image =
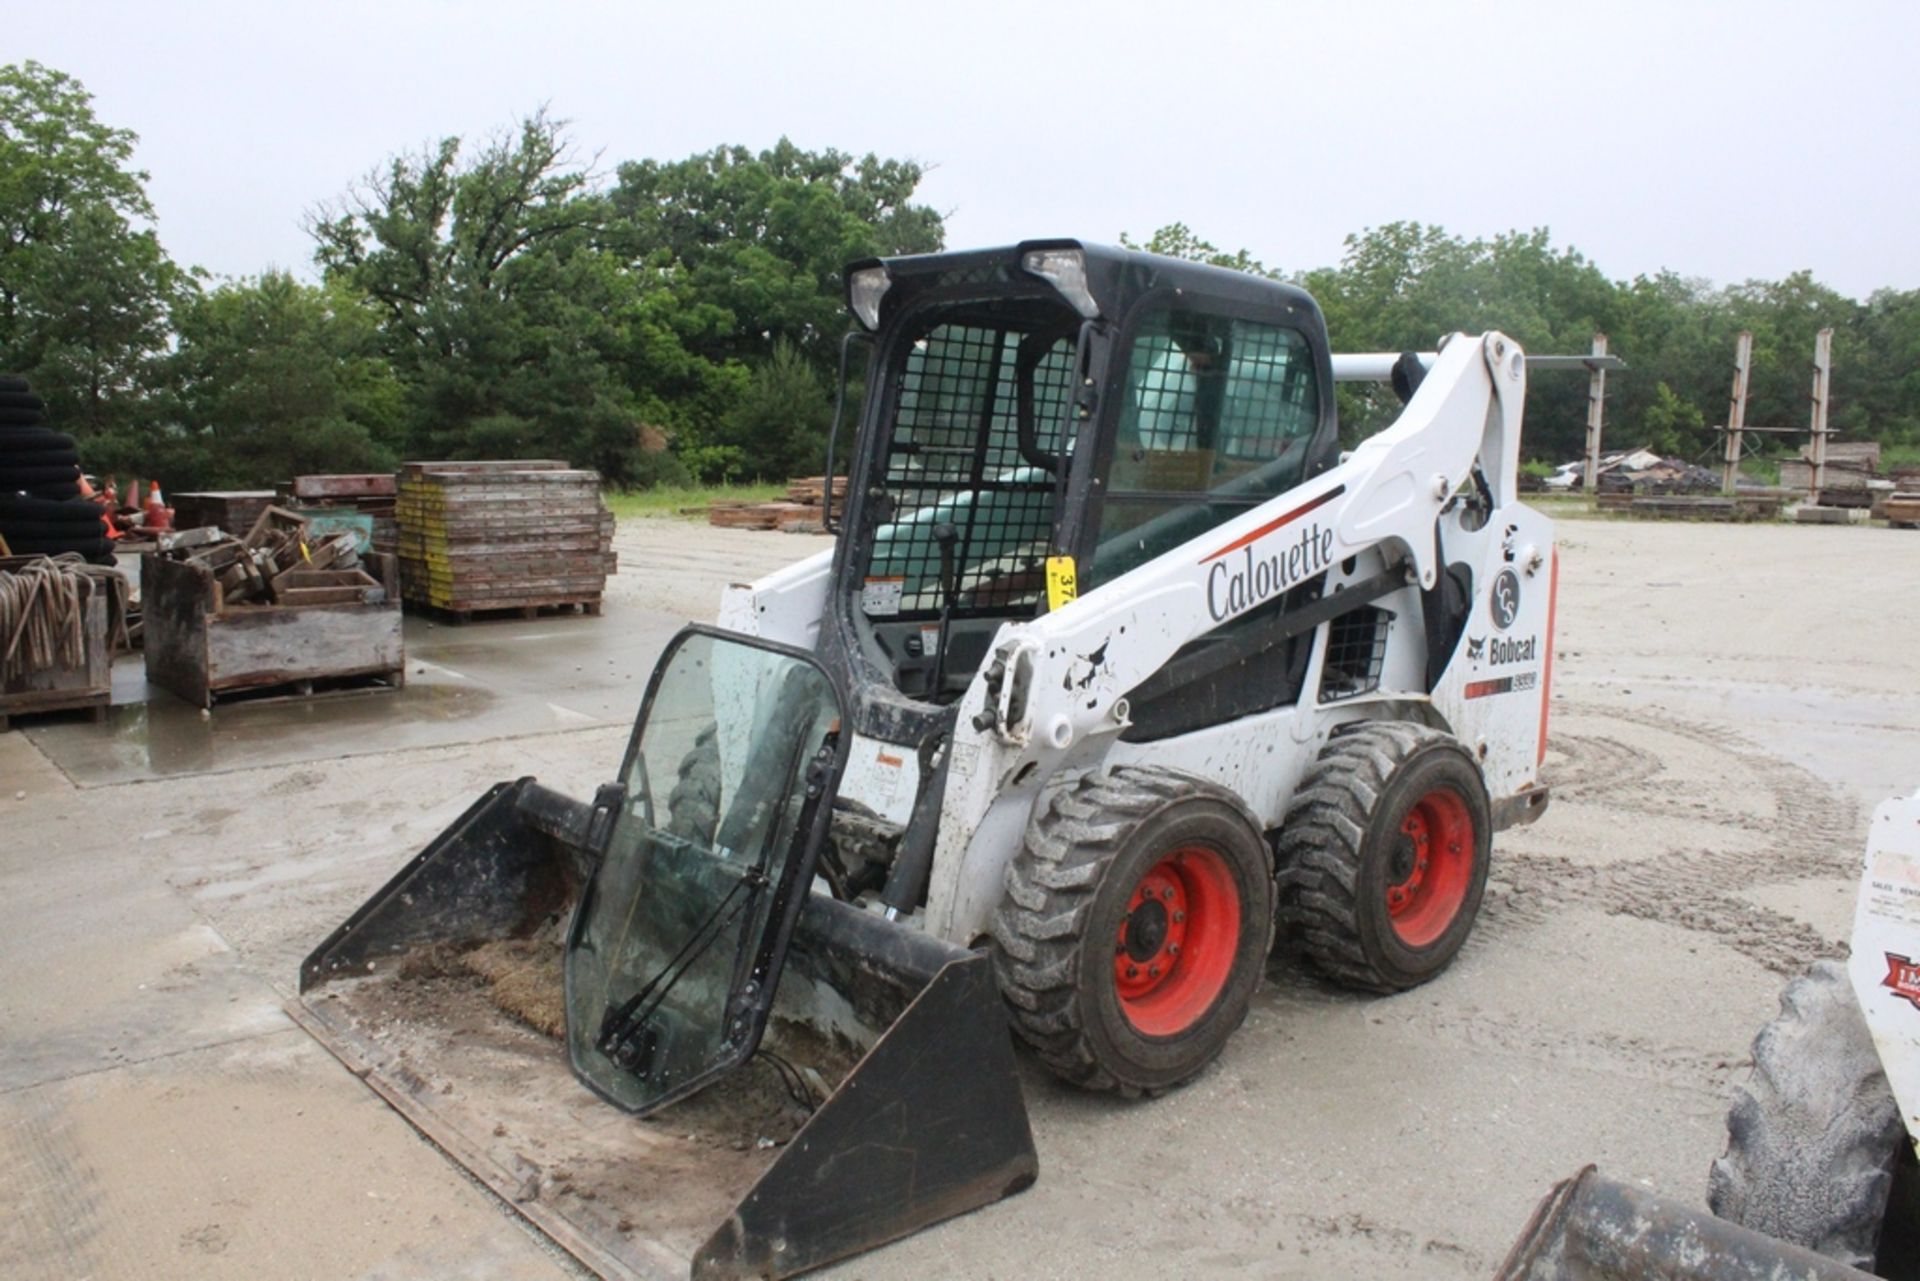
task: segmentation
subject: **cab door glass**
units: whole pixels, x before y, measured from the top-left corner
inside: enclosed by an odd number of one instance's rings
[[[1082,572],[1082,588],[1111,580],[1244,511],[1290,489],[1302,479],[1320,408],[1314,358],[1303,335],[1289,328],[1183,309],[1163,309],[1150,314],[1138,327],[1128,348],[1126,376],[1091,574]]]

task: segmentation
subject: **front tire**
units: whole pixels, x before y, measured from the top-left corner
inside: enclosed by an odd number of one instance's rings
[[[1865,1022],[1842,964],[1824,960],[1783,989],[1780,1015],[1762,1028],[1752,1044],[1753,1071],[1728,1114],[1728,1148],[1711,1166],[1708,1206],[1720,1217],[1865,1270],[1874,1270],[1905,1130]]]
[[[1390,993],[1408,989],[1434,978],[1450,964],[1470,934],[1483,896],[1491,852],[1491,809],[1480,771],[1470,754],[1451,736],[1411,722],[1363,722],[1330,738],[1288,808],[1278,846],[1279,930],[1322,974],[1351,987]]]
[[[1055,1075],[1084,1088],[1115,1091],[1131,1097],[1163,1091],[1187,1082],[1214,1060],[1246,1014],[1270,946],[1273,903],[1270,856],[1257,825],[1235,796],[1204,781],[1159,768],[1122,767],[1089,775],[1052,796],[1008,870],[1005,895],[991,923],[993,963],[1017,1033]]]

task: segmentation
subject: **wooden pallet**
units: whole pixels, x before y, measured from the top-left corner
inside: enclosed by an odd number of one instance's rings
[[[110,691],[40,691],[38,695],[22,694],[0,696],[0,734],[10,730],[13,720],[23,717],[40,718],[78,711],[86,712],[90,721],[96,724],[104,723],[111,700]]]
[[[405,672],[403,668],[390,671],[304,678],[278,683],[217,690],[211,693],[212,705],[276,703],[325,699],[350,695],[396,691],[405,688]]]
[[[0,682],[0,733],[6,730],[13,717],[87,709],[96,721],[103,719],[111,698],[112,643],[107,633],[108,621],[107,600],[97,593],[88,603],[82,623],[85,640],[83,657],[79,665],[21,674]]]
[[[450,607],[409,599],[406,603],[408,609],[420,616],[460,625],[478,621],[496,621],[513,619],[530,620],[545,616],[577,613],[586,616],[601,616],[602,599],[596,597],[568,599],[538,599],[515,602],[477,601],[462,601]]]

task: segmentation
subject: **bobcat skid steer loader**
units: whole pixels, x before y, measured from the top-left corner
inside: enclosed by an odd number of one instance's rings
[[[1540,814],[1556,569],[1550,522],[1515,500],[1526,357],[1507,337],[1453,335],[1434,354],[1332,356],[1318,306],[1298,288],[1215,268],[1060,240],[994,250],[856,263],[846,280],[867,370],[833,549],[724,596],[717,628],[687,628],[658,662],[621,773],[584,804],[525,780],[498,785],[311,955],[295,1016],[430,1136],[589,1265],[607,1275],[785,1276],[855,1253],[1022,1189],[1037,1173],[1008,1027],[1056,1074],[1085,1087],[1151,1095],[1202,1072],[1243,1019],[1276,935],[1335,980],[1389,992],[1432,978],[1457,954],[1479,910],[1493,830]],[[1396,423],[1342,456],[1333,395],[1339,378],[1391,381],[1405,403]]]
[[[1753,1069],[1727,1116],[1727,1151],[1712,1164],[1706,1194],[1712,1214],[1600,1176],[1590,1166],[1555,1187],[1541,1203],[1497,1275],[1497,1281],[1853,1281],[1920,1276],[1920,979],[1920,793],[1877,806],[1870,826],[1847,961],[1819,961],[1782,991],[1780,1013],[1752,1042]]]

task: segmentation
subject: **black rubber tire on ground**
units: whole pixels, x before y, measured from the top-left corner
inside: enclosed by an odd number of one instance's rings
[[[11,526],[15,524],[99,525],[104,510],[97,503],[74,499],[50,499],[20,496],[13,493],[0,493],[0,526]]]
[[[94,521],[55,521],[8,519],[0,518],[0,533],[5,533],[9,538],[22,537],[49,539],[105,538],[105,528],[96,510]]]
[[[55,538],[25,537],[16,538],[10,534],[5,534],[9,546],[15,554],[55,555],[67,552],[77,552],[89,559],[103,563],[111,556],[112,548],[110,542],[104,538],[91,539],[68,537]]]
[[[92,507],[94,514],[90,520],[86,519],[86,513],[81,513],[81,519],[73,520],[62,519],[58,520],[23,519],[16,517],[0,517],[0,531],[10,538],[16,535],[22,538],[106,538],[108,531],[102,517],[107,514],[94,503],[80,503],[76,500],[72,507]]]
[[[1050,1070],[1073,1085],[1136,1097],[1175,1088],[1193,1078],[1217,1057],[1229,1036],[1243,1022],[1272,944],[1272,857],[1257,823],[1234,795],[1206,781],[1162,769],[1131,766],[1091,773],[1049,796],[1029,826],[1023,847],[1009,866],[1002,900],[990,923],[994,969],[1016,1031]],[[1193,920],[1160,910],[1157,923],[1142,916],[1159,905],[1142,892],[1183,867],[1203,869],[1203,878],[1184,882],[1175,902],[1187,904]],[[1123,994],[1120,967],[1161,956],[1168,967],[1148,980],[1162,984],[1143,994]],[[1147,1030],[1145,1003],[1185,992],[1191,999],[1176,1006],[1169,1027]],[[1177,919],[1189,948],[1167,952],[1168,933]],[[1203,904],[1215,903],[1214,925],[1209,925]]]
[[[79,472],[77,463],[25,466],[16,464],[10,456],[0,454],[0,490],[23,488],[34,485],[69,482],[77,483]]]
[[[17,467],[66,466],[78,467],[79,457],[77,450],[70,447],[50,447],[42,449],[12,450],[0,451],[0,472]]]
[[[69,501],[81,497],[77,479],[61,482],[47,482],[26,486],[18,492],[30,498],[54,501]],[[6,487],[0,485],[0,491],[4,491]]]
[[[1388,993],[1409,989],[1436,977],[1451,963],[1470,933],[1484,892],[1491,851],[1491,809],[1480,769],[1465,748],[1450,735],[1406,721],[1375,721],[1346,726],[1327,742],[1289,805],[1277,846],[1278,928],[1281,939],[1326,976],[1349,987]],[[1402,906],[1419,912],[1397,923],[1395,914]],[[1432,819],[1436,812],[1452,820],[1444,826]]]
[[[1711,1168],[1707,1203],[1717,1216],[1866,1270],[1875,1266],[1896,1165],[1907,1134],[1843,964],[1824,960],[1782,990],[1780,1015],[1763,1027],[1752,1044],[1753,1069],[1728,1114],[1728,1148]]]
[[[51,449],[75,449],[74,439],[69,435],[49,427],[38,425],[0,425],[0,457],[19,451],[37,451]]]
[[[29,383],[23,376],[10,374],[0,375],[0,394],[20,394],[29,392]]]
[[[705,846],[712,846],[720,817],[721,775],[716,725],[708,725],[698,735],[694,744],[680,761],[677,779],[668,799],[667,830],[672,834]]]

